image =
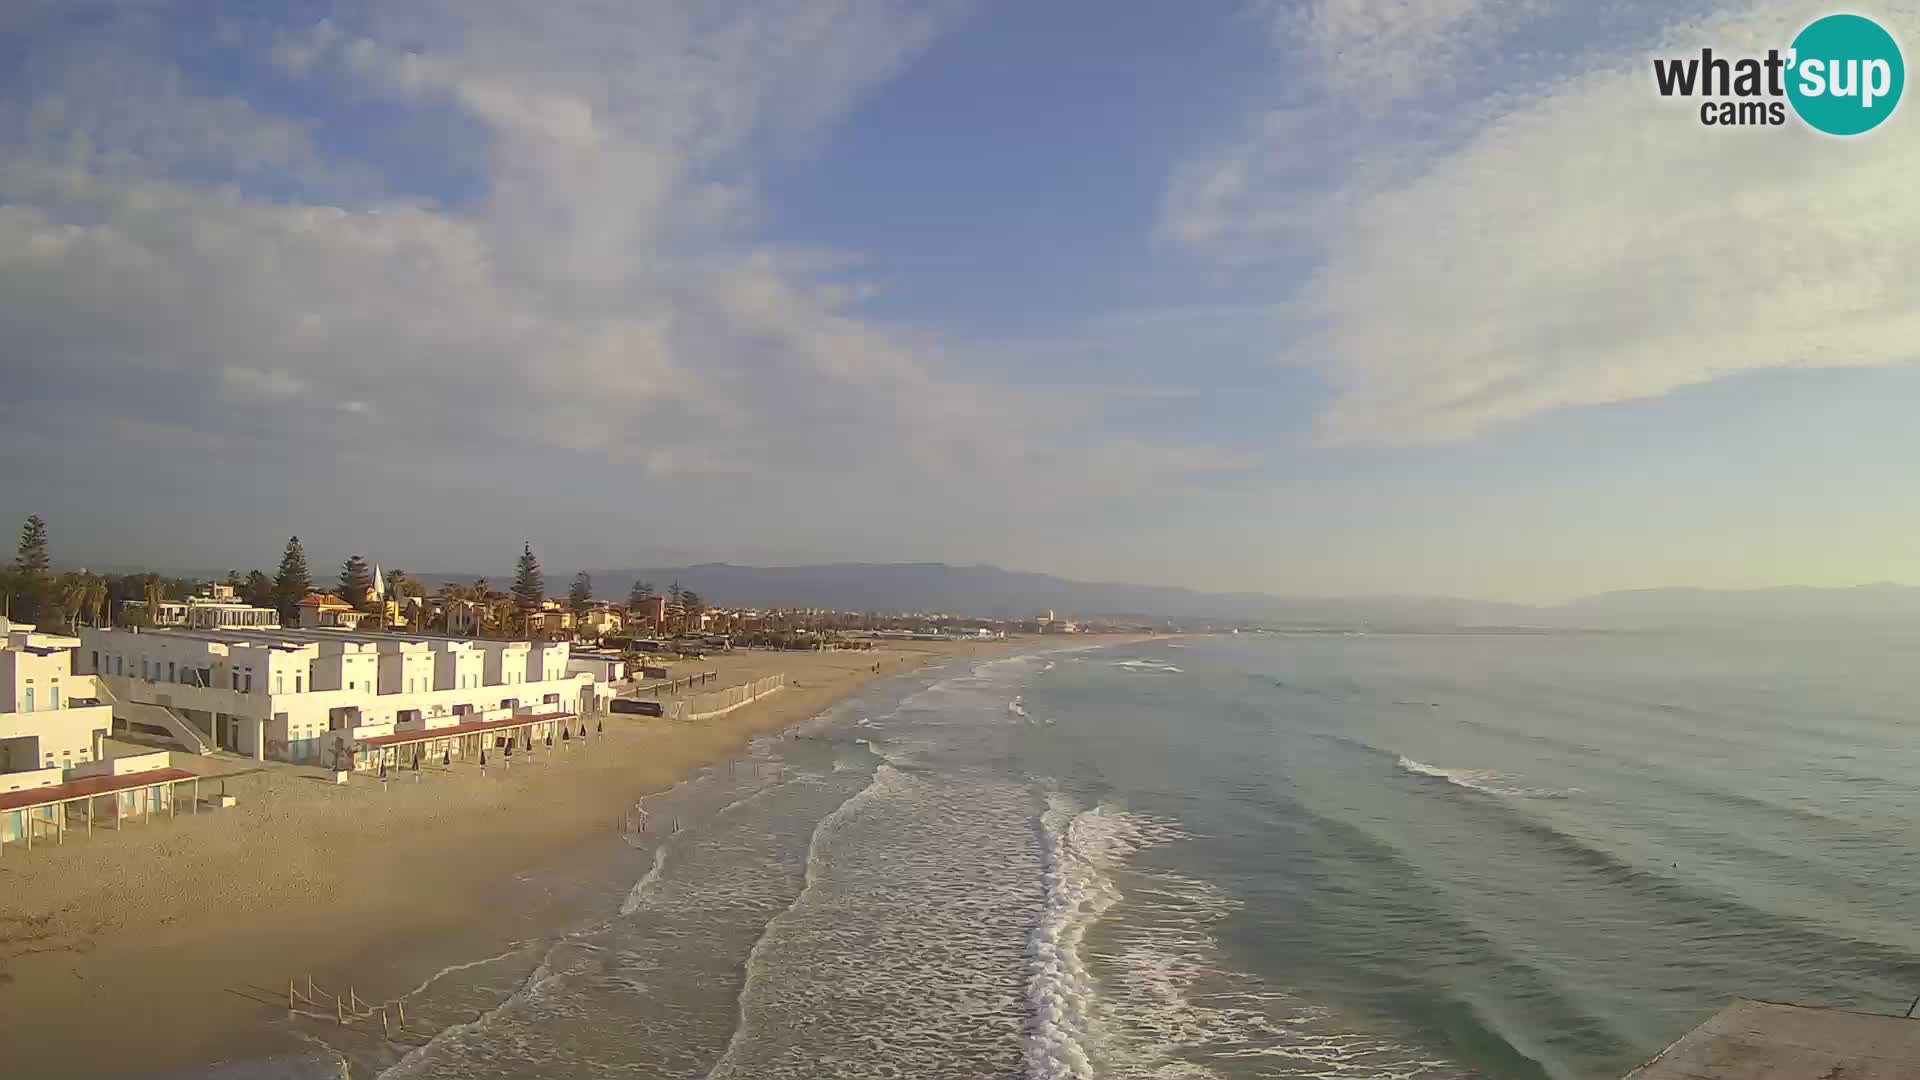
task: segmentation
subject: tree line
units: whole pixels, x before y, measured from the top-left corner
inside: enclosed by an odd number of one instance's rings
[[[13,563],[0,568],[0,611],[12,621],[62,626],[72,633],[81,625],[112,626],[128,601],[145,602],[130,618],[144,622],[157,603],[184,600],[217,583],[232,586],[238,599],[252,606],[276,609],[283,625],[294,625],[301,605],[317,589],[299,536],[288,539],[276,572],[230,570],[223,581],[209,582],[152,573],[96,574],[84,570],[54,573],[48,524],[36,513],[22,524]],[[460,627],[484,636],[539,635],[534,619],[546,604],[545,577],[529,541],[525,543],[508,590],[496,590],[485,577],[468,584],[446,583],[430,599],[424,584],[402,570],[383,571],[386,597],[374,595],[372,566],[357,552],[343,561],[338,578],[337,597],[356,609],[385,620],[387,598],[397,599],[408,630],[450,632],[455,608],[473,613]],[[668,635],[697,631],[708,606],[694,590],[682,588],[676,581],[666,592],[663,621],[653,630]],[[636,582],[626,598],[629,619],[650,619],[658,594],[651,582]],[[584,570],[576,575],[568,590],[566,607],[579,618],[594,607],[592,580]]]

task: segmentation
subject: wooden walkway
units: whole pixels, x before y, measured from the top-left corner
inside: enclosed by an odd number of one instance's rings
[[[1920,1077],[1920,1019],[1738,999],[1627,1076],[1627,1080],[1913,1080]]]

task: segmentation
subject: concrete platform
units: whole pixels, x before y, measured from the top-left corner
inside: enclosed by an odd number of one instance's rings
[[[1626,1080],[1913,1080],[1920,1077],[1920,1019],[1738,999],[1627,1076]]]

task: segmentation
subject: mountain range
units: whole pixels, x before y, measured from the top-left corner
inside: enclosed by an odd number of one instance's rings
[[[1745,590],[1719,590],[1685,587],[1620,590],[1582,597],[1560,605],[1534,605],[1431,595],[1310,596],[1239,592],[1207,592],[1182,587],[1083,581],[980,564],[960,565],[928,562],[750,566],[722,563],[590,570],[595,596],[622,602],[635,581],[648,581],[662,594],[674,583],[698,592],[709,605],[825,609],[886,612],[938,612],[1020,621],[1052,608],[1063,618],[1171,619],[1282,627],[1474,627],[1632,629],[1671,627],[1838,625],[1920,631],[1920,587],[1887,582],[1840,588],[1790,586]],[[513,574],[496,573],[411,573],[429,588],[483,577],[505,589]],[[573,574],[554,571],[546,575],[549,596],[564,596]],[[172,571],[176,576],[202,580],[223,578],[226,571]],[[323,575],[316,584],[325,589],[333,579]]]
[[[662,593],[673,583],[698,592],[709,605],[826,608],[843,610],[944,612],[1000,619],[1026,619],[1051,608],[1063,617],[1212,620],[1272,626],[1471,626],[1635,628],[1660,626],[1832,621],[1920,625],[1920,588],[1889,583],[1846,588],[1787,587],[1752,590],[1673,588],[1616,591],[1584,597],[1562,605],[1539,606],[1442,596],[1402,595],[1344,597],[1289,596],[1250,592],[1205,592],[1181,587],[1081,581],[984,565],[929,563],[845,563],[787,566],[742,566],[724,562],[681,566],[590,570],[596,596],[622,600],[635,581],[648,581]],[[431,584],[444,580],[472,581],[473,575],[416,575]],[[564,594],[569,577],[549,576],[549,593]],[[492,575],[502,587],[509,575]]]

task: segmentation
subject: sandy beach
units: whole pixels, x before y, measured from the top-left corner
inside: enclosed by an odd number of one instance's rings
[[[443,964],[455,963],[544,915],[528,906],[551,905],[556,919],[570,899],[561,887],[508,911],[486,901],[504,883],[597,845],[620,843],[615,822],[623,809],[705,764],[730,759],[754,736],[802,721],[870,681],[949,655],[1002,653],[1018,645],[894,642],[868,653],[739,652],[676,665],[675,674],[716,669],[721,687],[778,671],[787,674],[787,689],[723,717],[693,725],[631,715],[607,716],[605,736],[569,750],[486,770],[464,765],[382,783],[364,774],[337,788],[320,769],[233,758],[176,758],[206,775],[205,796],[225,790],[238,805],[70,839],[63,847],[8,848],[0,862],[0,1016],[7,1017],[7,1071],[13,1075],[107,1075],[184,1069],[222,1059],[295,1050],[270,1021],[285,1014],[287,980],[311,974],[324,985],[353,985],[364,999],[400,995]]]

